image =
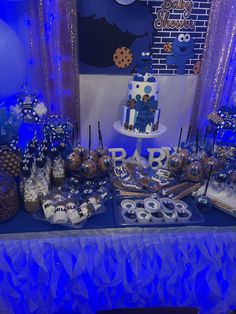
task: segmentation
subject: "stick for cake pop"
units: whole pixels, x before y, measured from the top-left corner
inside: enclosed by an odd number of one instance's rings
[[[208,130],[209,126],[207,124],[204,135],[203,148],[205,148],[206,140],[208,132]]]
[[[209,184],[212,172],[213,168],[213,163],[210,168],[207,180],[204,192],[204,194],[202,195],[206,196]]]
[[[158,109],[158,113],[157,124],[157,130],[159,127],[160,115],[161,111],[162,110]]]
[[[76,120],[75,126],[76,124],[75,128],[76,134],[76,139],[75,137],[76,142],[78,142],[79,136],[79,132],[78,123]]]
[[[103,148],[103,143],[101,131],[100,125],[100,121],[98,121],[98,126],[99,140],[99,145],[101,145],[102,150]]]
[[[196,137],[196,148],[195,153],[197,154],[198,153],[199,143],[199,133],[197,128]]]
[[[212,150],[212,154],[214,154],[215,146],[216,139],[217,135],[217,131],[215,131],[214,134],[213,141]]]
[[[75,129],[73,126],[72,131],[72,145],[74,148],[75,144]]]
[[[89,125],[89,155],[91,151],[91,125]]]
[[[187,137],[185,143],[186,146],[188,142],[190,137],[192,127],[190,124],[188,131]]]
[[[182,135],[183,127],[181,127],[179,137],[177,149],[177,154],[179,151],[181,140]]]

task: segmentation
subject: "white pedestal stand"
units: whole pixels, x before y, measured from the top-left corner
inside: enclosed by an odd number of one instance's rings
[[[147,164],[147,160],[141,156],[142,149],[143,139],[147,139],[159,137],[167,132],[167,130],[166,126],[160,123],[159,124],[158,130],[153,132],[149,134],[143,133],[139,133],[132,131],[127,130],[122,126],[120,121],[116,121],[113,125],[114,129],[119,133],[126,136],[133,137],[137,139],[136,144],[136,149],[133,155],[130,159],[136,161],[139,165],[146,166]]]

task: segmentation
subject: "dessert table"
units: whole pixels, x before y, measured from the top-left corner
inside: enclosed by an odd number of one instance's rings
[[[117,228],[112,204],[109,200],[106,212],[91,218],[83,229],[72,230],[66,227],[51,225],[46,222],[36,220],[21,209],[15,217],[0,226],[0,281],[0,313],[94,313],[98,310],[119,307],[182,306],[198,306],[201,313],[226,313],[229,308],[236,307],[236,266],[236,219],[214,208],[209,214],[204,214],[204,224],[197,226],[172,226],[160,228]]]

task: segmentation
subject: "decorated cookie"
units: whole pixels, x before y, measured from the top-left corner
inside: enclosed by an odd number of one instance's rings
[[[169,42],[165,42],[163,49],[164,49],[164,52],[170,53],[172,50],[172,44]]]
[[[71,171],[75,171],[79,169],[81,162],[81,158],[74,152],[73,152],[67,156],[65,162],[66,168]]]
[[[200,74],[201,66],[201,62],[199,59],[195,64],[193,69],[193,73],[196,75]]]
[[[115,64],[118,68],[123,68],[123,69],[128,67],[132,62],[133,61],[133,57],[132,53],[130,49],[126,47],[122,47],[117,49],[113,55],[113,60]]]
[[[144,103],[146,103],[150,100],[150,96],[146,94],[144,95],[143,95],[142,99]]]
[[[138,182],[134,181],[136,180],[129,179],[124,180],[122,182],[122,186],[126,188],[136,190],[140,190],[142,189],[142,185]]]
[[[134,109],[136,104],[136,100],[134,99],[130,99],[132,100],[128,100],[127,104],[130,109]]]

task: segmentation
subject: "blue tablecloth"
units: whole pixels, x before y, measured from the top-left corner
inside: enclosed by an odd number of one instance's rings
[[[205,221],[201,226],[195,226],[152,228],[116,228],[113,210],[110,203],[106,212],[100,215],[92,217],[84,229],[76,230],[69,230],[65,227],[51,225],[45,222],[35,220],[28,214],[21,210],[12,220],[0,225],[0,314],[21,313],[47,314],[56,313],[64,314],[69,313],[95,314],[96,310],[123,307],[180,306],[197,306],[202,314],[225,314],[228,309],[236,306],[236,219],[217,210],[213,209],[208,215],[204,215]]]

